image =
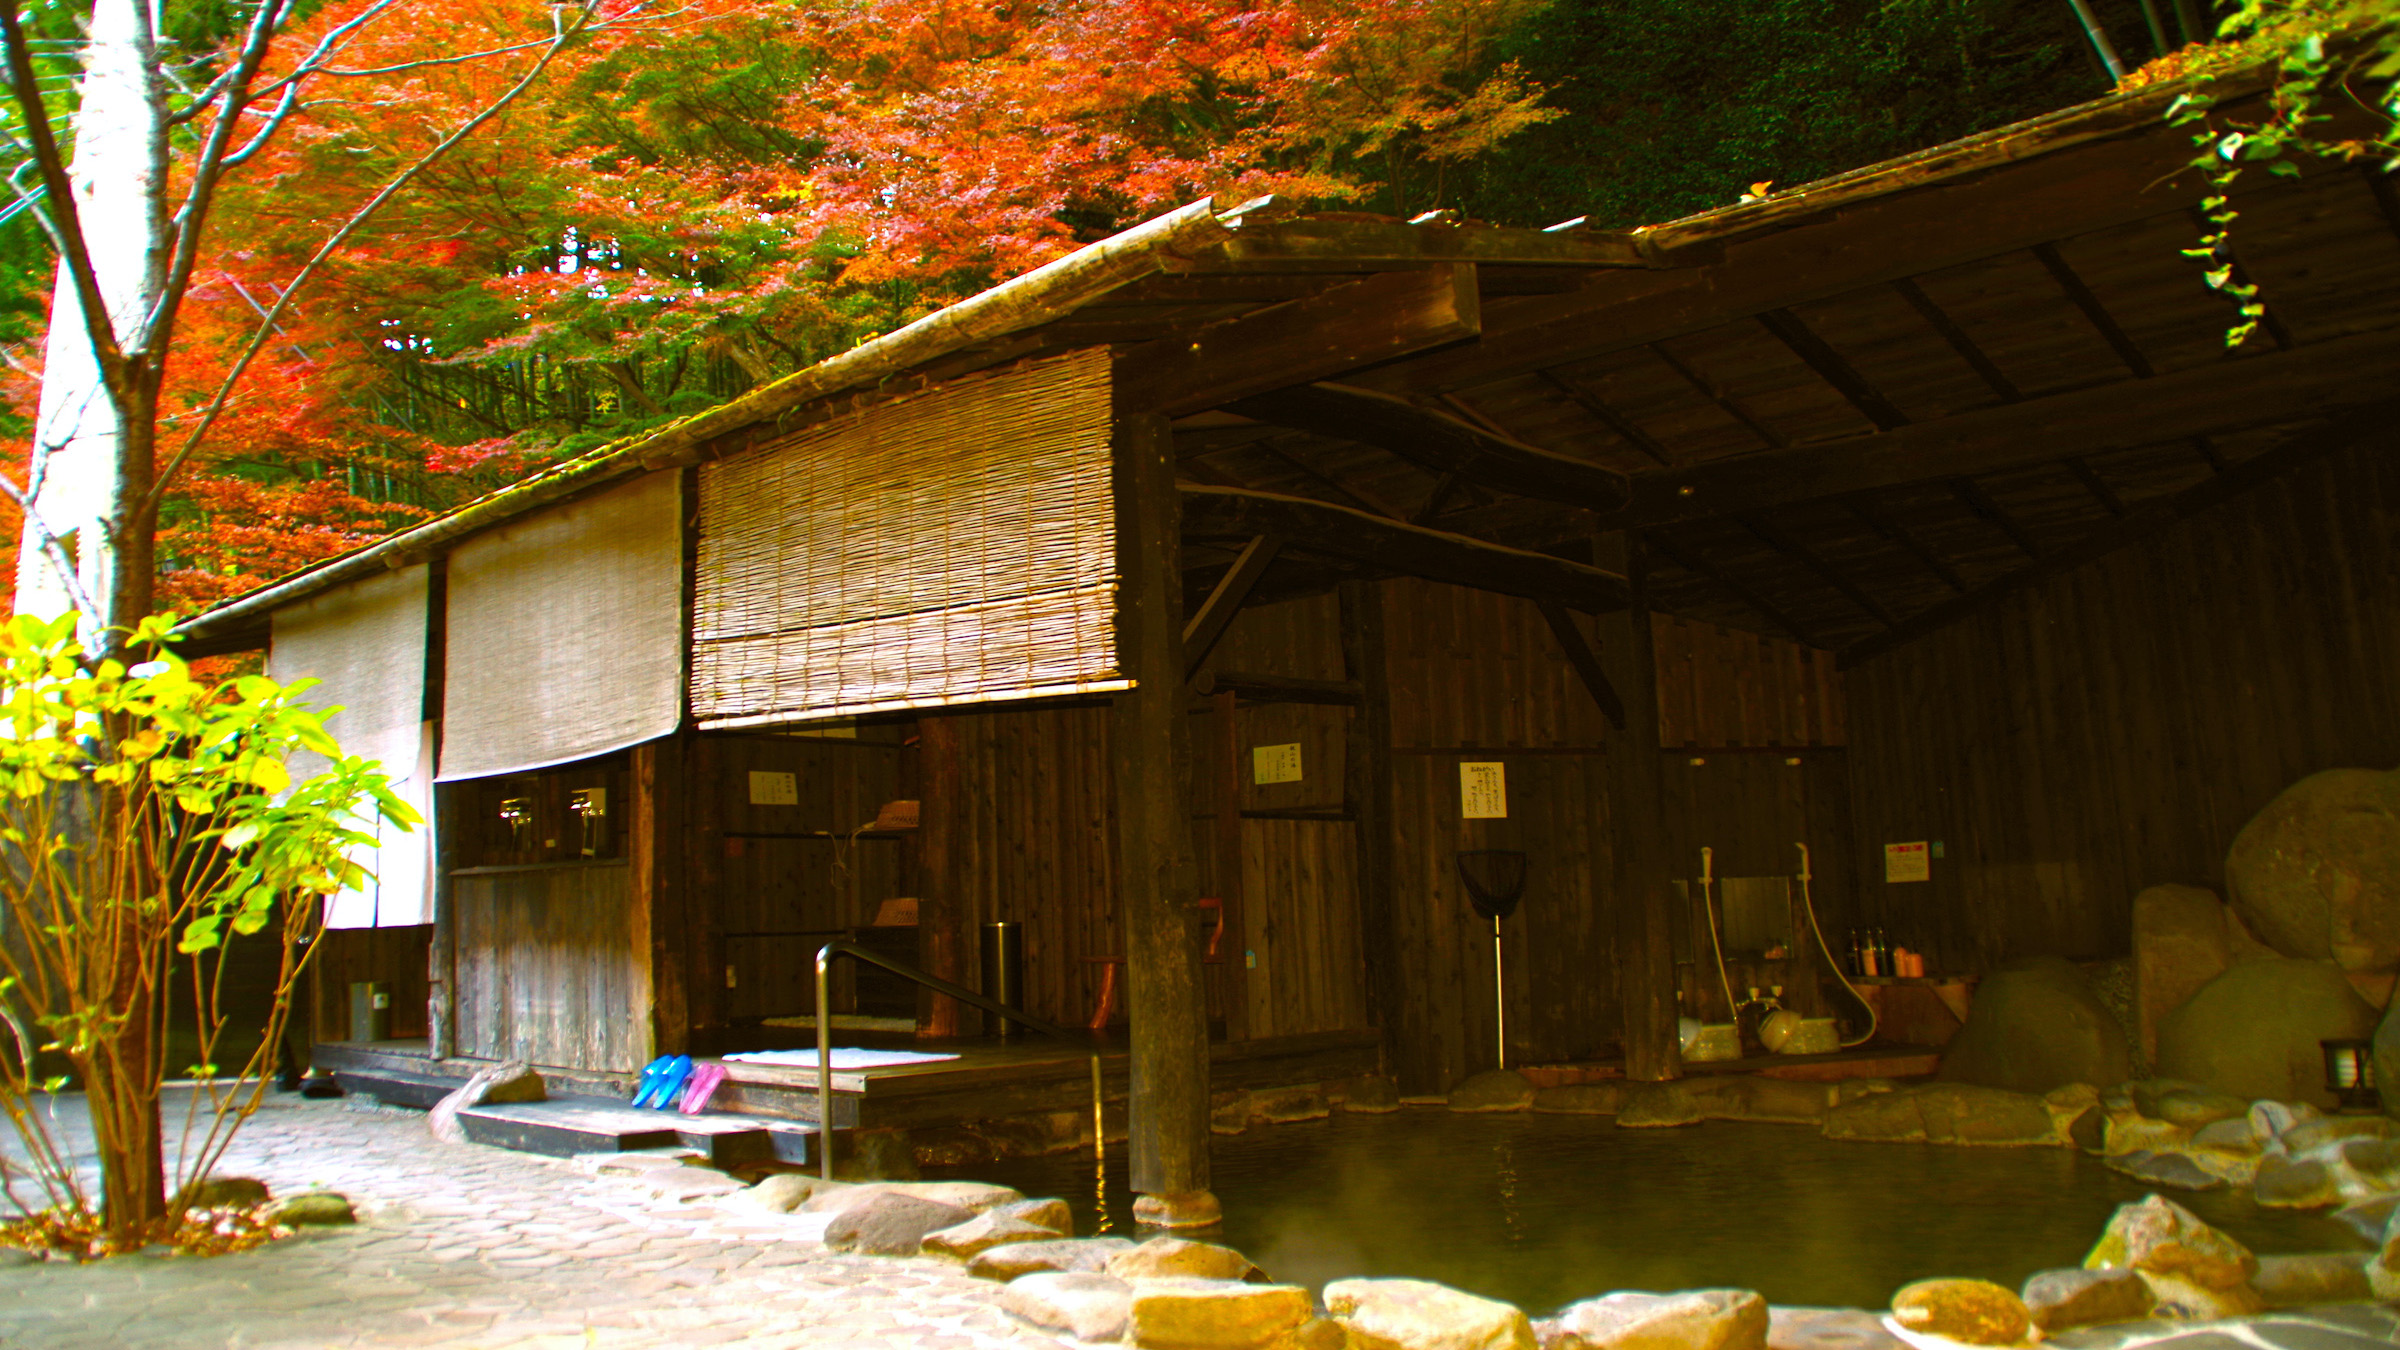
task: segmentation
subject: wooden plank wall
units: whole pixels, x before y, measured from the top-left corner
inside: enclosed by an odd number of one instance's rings
[[[458,930],[458,1050],[466,1056],[522,1059],[536,1065],[619,1072],[637,1069],[651,1057],[651,1026],[639,1012],[650,1005],[648,953],[633,949],[629,868],[621,861],[463,870],[451,876]]]
[[[899,725],[857,727],[857,736],[705,735],[705,777],[693,780],[704,801],[689,846],[707,855],[704,959],[696,983],[706,991],[707,1025],[728,1025],[767,1017],[808,1015],[813,1009],[813,954],[831,932],[871,923],[882,901],[915,893],[914,851],[906,835],[851,834],[875,819],[883,803],[913,796],[914,757]],[[793,774],[797,804],[753,804],[749,780],[752,772]],[[853,968],[844,962],[835,966],[836,1009],[844,1008]]]
[[[1866,913],[1897,943],[1925,947],[1942,966],[1979,970],[2004,957],[2042,952],[2097,959],[2129,951],[2130,898],[2144,886],[2171,881],[2222,888],[2222,859],[2237,830],[2281,789],[2315,770],[2400,764],[2400,490],[2400,467],[2385,450],[2364,448],[2295,471],[2145,541],[2031,587],[1976,615],[1850,670],[1853,779]],[[1931,883],[1882,883],[1880,844],[1921,839],[1945,844]]]
[[[429,924],[404,927],[326,930],[318,937],[309,976],[313,993],[310,1010],[314,1041],[350,1040],[348,985],[353,982],[386,982],[391,986],[390,1034],[395,1040],[426,1037],[428,1018],[428,959],[433,927]]]

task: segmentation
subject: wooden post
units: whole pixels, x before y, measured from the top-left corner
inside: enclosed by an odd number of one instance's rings
[[[457,1056],[457,924],[455,914],[455,888],[451,874],[464,850],[462,844],[468,824],[463,808],[464,788],[435,783],[433,793],[436,828],[434,843],[434,928],[428,954],[428,1047],[430,1059],[440,1061]]]
[[[1120,863],[1120,916],[1126,942],[1127,1006],[1130,1024],[1130,1149],[1136,1220],[1168,1227],[1203,1226],[1222,1217],[1209,1186],[1209,1057],[1204,989],[1196,927],[1197,873],[1186,767],[1190,761],[1182,639],[1179,506],[1167,419],[1119,408],[1114,422],[1118,551],[1121,573],[1117,629],[1121,667],[1137,684],[1114,701],[1111,721]]]
[[[1211,695],[1212,720],[1217,742],[1214,828],[1216,889],[1225,936],[1219,951],[1226,973],[1224,1018],[1227,1040],[1239,1042],[1249,1038],[1246,953],[1248,944],[1245,914],[1241,753],[1238,716],[1238,694],[1228,689]]]
[[[1382,1038],[1381,1061],[1387,1069],[1393,1063],[1403,1019],[1394,924],[1394,871],[1397,848],[1393,802],[1392,737],[1382,584],[1378,582],[1341,582],[1338,594],[1345,679],[1360,686],[1363,698],[1348,720],[1344,788],[1345,810],[1355,818],[1359,904],[1367,1009]]]
[[[685,881],[686,736],[678,733],[633,747],[630,810],[625,826],[632,899],[635,949],[646,954],[649,968],[651,1048],[639,1058],[645,1063],[653,1054],[689,1052],[692,1021],[688,985],[691,892]]]
[[[724,757],[717,739],[696,733],[687,744],[683,781],[689,793],[684,822],[685,887],[688,898],[683,954],[688,974],[685,987],[689,1022],[695,1028],[719,1029],[727,1024],[722,909],[715,899],[722,894],[724,847]]]
[[[1619,937],[1618,958],[1627,1078],[1638,1081],[1660,1081],[1681,1076],[1669,917],[1672,903],[1671,860],[1666,855],[1654,645],[1639,537],[1628,533],[1600,535],[1594,564],[1622,571],[1630,586],[1630,605],[1600,619],[1601,665],[1626,706],[1626,728],[1608,742],[1609,810],[1612,824],[1615,889]]]
[[[921,806],[919,849],[918,961],[927,972],[954,983],[965,985],[965,906],[961,904],[957,840],[966,823],[961,792],[960,736],[956,719],[927,714],[917,720]],[[953,998],[927,993],[920,1001],[919,1037],[945,1038],[963,1035],[961,1006]]]

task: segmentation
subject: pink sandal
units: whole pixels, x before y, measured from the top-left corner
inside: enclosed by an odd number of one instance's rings
[[[695,1065],[686,1083],[677,1110],[686,1115],[699,1115],[705,1108],[716,1087],[727,1078],[727,1070],[722,1064],[712,1062]]]

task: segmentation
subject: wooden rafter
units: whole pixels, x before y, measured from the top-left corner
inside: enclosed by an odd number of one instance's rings
[[[2400,454],[2400,399],[2389,399],[2348,409],[2326,423],[2294,435],[2277,446],[2194,486],[2134,507],[2124,519],[2112,521],[2030,565],[1907,618],[1897,629],[1861,640],[1843,651],[1839,662],[1845,669],[1972,615],[2041,580],[2104,557],[2317,459],[2377,440]]]
[[[1282,535],[1288,552],[1312,554],[1393,574],[1409,575],[1539,600],[1547,599],[1588,612],[1606,612],[1624,606],[1627,594],[1625,578],[1582,563],[1395,520],[1308,498],[1187,483],[1182,486],[1186,532],[1200,537]]]
[[[1804,645],[1814,647],[1822,645],[1812,634],[1771,602],[1747,586],[1733,579],[1702,559],[1677,548],[1654,534],[1644,534],[1643,543],[1650,551],[1685,571],[1723,590]]]
[[[1567,610],[1554,602],[1542,601],[1538,608],[1568,660],[1612,727],[1622,732],[1627,727],[1627,711],[1619,692],[1609,679],[1597,655]]]
[[[2031,250],[2071,302],[2137,379],[2150,379],[2156,374],[2155,368],[2059,251],[2054,243],[2044,242]]]
[[[1961,477],[1950,481],[1949,486],[1954,496],[1978,518],[2002,532],[2028,557],[2037,560],[2041,557],[2041,550],[2027,531],[1995,501],[1983,487],[1972,478]]]
[[[1460,485],[1459,475],[1455,472],[1442,474],[1424,500],[1408,519],[1413,524],[1425,524],[1440,514]]]
[[[2017,402],[2023,397],[2020,389],[1972,339],[1957,322],[1930,297],[1913,278],[1898,278],[1890,285],[1911,307],[1976,373],[2003,402]]]
[[[1671,466],[1675,461],[1670,452],[1629,418],[1583,385],[1552,370],[1537,371],[1538,377],[1608,428],[1611,432],[1660,465]]]
[[[1626,511],[1601,517],[1595,528],[1637,528],[1750,511],[1956,476],[1980,475],[2037,465],[2063,456],[2166,443],[2305,417],[2355,396],[2361,372],[2400,368],[2400,330],[2388,329],[2314,342],[2292,350],[2170,371],[2145,381],[2129,380],[1970,411],[1873,435],[1732,457],[1688,468],[1632,474],[1633,497]]]
[[[1403,514],[1391,506],[1349,486],[1302,460],[1292,447],[1299,438],[1284,437],[1258,443],[1252,448],[1284,465],[1358,509],[1392,519],[1404,519]]]
[[[2111,517],[2122,517],[2128,512],[2125,503],[2092,466],[2081,456],[2071,456],[2061,461]]]
[[[1902,526],[1883,517],[1860,499],[1853,498],[1844,503],[1852,515],[1880,536],[1906,550],[1954,592],[1964,592],[1966,588],[1963,579],[1952,565]]]
[[[1662,343],[1646,344],[1645,350],[1680,377],[1688,384],[1756,436],[1769,448],[1785,448],[1790,441],[1714,381],[1706,377]]]
[[[1881,431],[1890,431],[1911,421],[1844,357],[1807,326],[1796,314],[1785,308],[1773,308],[1756,315],[1759,322]]]
[[[1313,384],[1280,389],[1229,404],[1232,411],[1267,422],[1380,448],[1436,474],[1448,473],[1518,494],[1606,510],[1622,506],[1628,490],[1626,476],[1618,471],[1531,446],[1443,413],[1379,392],[1335,384]]]
[[[1871,618],[1886,628],[1893,627],[1897,622],[1888,609],[1859,587],[1848,577],[1780,528],[1754,515],[1745,515],[1738,519],[1745,529],[1765,544],[1807,568]]]

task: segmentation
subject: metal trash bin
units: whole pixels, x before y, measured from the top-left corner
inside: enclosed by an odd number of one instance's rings
[[[390,986],[388,982],[354,982],[349,985],[349,1039],[354,1042],[391,1040]]]
[[[1023,1000],[1024,965],[1022,926],[1016,921],[998,921],[983,924],[982,961],[982,991],[986,997],[1012,1008],[1021,1007]],[[1015,1021],[985,1012],[985,1035],[1003,1040],[1014,1040],[1024,1034],[1025,1028]]]

